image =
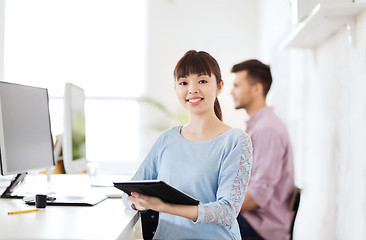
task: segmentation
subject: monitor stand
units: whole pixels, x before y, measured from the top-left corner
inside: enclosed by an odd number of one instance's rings
[[[12,195],[12,194],[14,190],[24,179],[27,173],[25,172],[26,173],[22,173],[15,175],[17,176],[13,178],[10,184],[3,193],[2,192],[1,198],[11,198],[20,199],[24,197],[22,196]]]

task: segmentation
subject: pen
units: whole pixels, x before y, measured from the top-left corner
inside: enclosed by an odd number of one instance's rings
[[[38,209],[33,209],[29,210],[17,211],[12,212],[8,212],[8,215],[17,214],[22,213],[35,212],[40,210]]]

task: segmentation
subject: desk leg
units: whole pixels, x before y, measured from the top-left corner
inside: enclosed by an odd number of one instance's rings
[[[142,232],[141,217],[139,219],[134,226],[129,232],[126,238],[126,240],[143,240]]]

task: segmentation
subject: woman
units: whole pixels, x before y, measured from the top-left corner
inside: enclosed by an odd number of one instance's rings
[[[176,94],[180,103],[190,113],[190,120],[187,125],[174,127],[163,132],[155,143],[144,161],[133,178],[133,180],[148,180],[157,179],[162,180],[200,201],[199,206],[173,204],[167,203],[157,198],[136,193],[132,193],[127,198],[129,202],[125,201],[126,205],[141,211],[151,209],[159,212],[159,223],[154,238],[159,239],[241,239],[236,218],[243,202],[249,180],[252,163],[252,148],[250,138],[242,130],[231,128],[222,122],[222,116],[220,107],[217,97],[222,90],[223,86],[220,69],[216,60],[206,52],[191,50],[186,53],[178,62],[174,70]]]

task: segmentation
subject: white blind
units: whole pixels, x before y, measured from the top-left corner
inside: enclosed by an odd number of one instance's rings
[[[7,81],[48,88],[51,99],[50,103],[52,130],[54,135],[62,132],[62,97],[65,82],[71,82],[85,89],[87,99],[86,110],[87,157],[94,161],[130,161],[138,158],[139,104],[133,99],[142,95],[145,85],[146,60],[147,4],[146,0],[133,1],[106,0],[8,0],[5,3],[4,50],[4,79]],[[121,147],[124,143],[128,150],[121,154]]]
[[[146,38],[146,1],[94,0],[7,0],[5,4],[4,73],[4,79],[23,83],[40,85],[49,88],[51,96],[61,95],[64,82],[72,82],[83,87],[89,96],[139,96],[143,91]]]

